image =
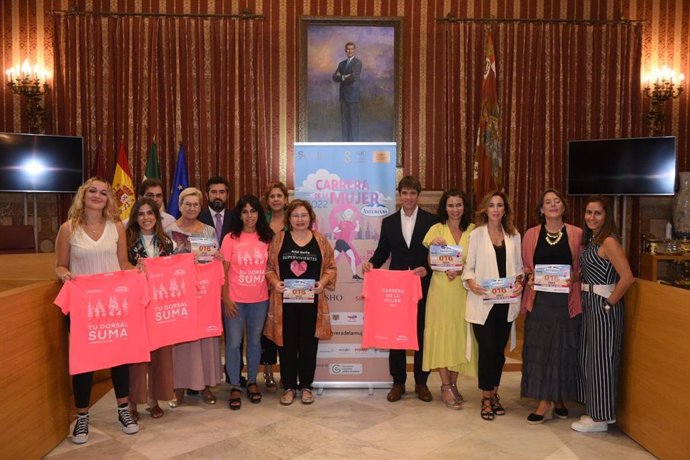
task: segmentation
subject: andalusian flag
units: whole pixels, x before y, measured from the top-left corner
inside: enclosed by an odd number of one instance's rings
[[[484,195],[495,189],[503,190],[503,179],[502,156],[500,134],[500,113],[497,94],[497,80],[495,56],[492,36],[492,32],[488,31],[486,36],[485,49],[484,79],[482,86],[482,100],[477,138],[473,164],[473,191],[477,201],[481,200]]]
[[[121,143],[119,150],[117,162],[113,182],[113,189],[115,193],[118,206],[120,210],[120,219],[123,221],[128,218],[132,207],[135,201],[135,195],[131,172],[127,158],[127,154],[124,143]]]
[[[144,175],[144,180],[149,179],[161,179],[159,163],[157,153],[157,146],[155,137],[148,153],[146,168]]]

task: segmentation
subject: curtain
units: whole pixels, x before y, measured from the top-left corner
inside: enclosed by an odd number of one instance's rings
[[[535,224],[535,212],[544,189],[554,187],[565,193],[567,169],[567,140],[641,136],[642,131],[640,76],[642,36],[642,24],[629,22],[613,23],[589,23],[496,21],[490,26],[476,22],[445,22],[445,153],[446,166],[442,182],[447,187],[472,183],[472,157],[475,147],[481,98],[484,35],[488,26],[493,28],[498,78],[498,96],[501,114],[500,127],[503,148],[504,186],[513,204],[516,225],[521,232]],[[582,222],[582,198],[571,198],[568,220],[579,226]]]
[[[118,146],[122,141],[126,145],[135,182],[142,180],[148,149],[155,138],[157,142],[163,183],[169,186],[173,175],[180,141],[185,145],[191,185],[203,188],[206,178],[219,174],[231,181],[231,199],[245,193],[259,193],[271,179],[266,141],[267,122],[264,105],[263,20],[225,17],[148,16],[109,16],[85,14],[54,14],[54,51],[53,132],[84,136],[85,142],[85,167],[87,171],[94,159],[98,138],[102,139],[108,172],[112,173]]]

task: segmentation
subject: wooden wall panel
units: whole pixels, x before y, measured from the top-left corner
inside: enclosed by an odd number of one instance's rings
[[[65,317],[52,303],[62,285],[56,281],[41,281],[19,288],[9,290],[0,293],[0,310],[3,320],[0,325],[0,393],[6,396],[3,406],[4,429],[0,433],[0,449],[3,458],[41,458],[63,440],[68,433],[70,421],[70,388],[67,367],[67,337]]]

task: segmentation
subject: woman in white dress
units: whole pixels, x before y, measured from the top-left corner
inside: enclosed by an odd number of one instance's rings
[[[127,258],[127,246],[124,227],[119,220],[120,212],[117,207],[113,190],[108,181],[95,177],[89,179],[80,187],[68,212],[68,219],[60,227],[56,240],[56,276],[64,282],[80,275],[104,273],[133,268]],[[93,371],[72,376],[75,404],[78,417],[72,433],[72,440],[76,445],[88,442],[90,397],[93,379]],[[138,433],[139,428],[137,423],[132,417],[128,408],[129,378],[129,365],[125,364],[110,369],[118,410],[118,421],[126,434]]]

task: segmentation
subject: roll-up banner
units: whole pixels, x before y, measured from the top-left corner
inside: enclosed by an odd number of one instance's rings
[[[334,247],[338,274],[336,289],[325,293],[328,297],[333,333],[332,339],[319,341],[314,387],[320,390],[324,388],[389,388],[392,382],[388,365],[388,350],[363,349],[361,343],[363,320],[362,276],[361,264],[369,259],[377,246],[382,219],[395,211],[396,143],[296,143],[294,149],[295,197],[307,200],[312,204],[317,218],[315,229],[326,236]]]

